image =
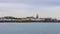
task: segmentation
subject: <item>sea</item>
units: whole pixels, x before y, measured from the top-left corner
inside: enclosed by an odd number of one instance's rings
[[[22,23],[13,22],[15,23],[11,23],[7,22],[9,23],[0,23],[0,34],[60,34],[60,23],[56,22],[57,23],[52,22],[54,23],[49,23],[48,22],[46,23],[41,22],[43,23],[38,22],[40,23],[36,22],[33,22],[29,23],[31,22],[25,23],[27,22],[24,23],[20,22]]]

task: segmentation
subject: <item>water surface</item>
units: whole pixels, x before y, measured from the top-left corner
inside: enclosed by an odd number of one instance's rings
[[[60,34],[60,23],[0,23],[0,34]]]

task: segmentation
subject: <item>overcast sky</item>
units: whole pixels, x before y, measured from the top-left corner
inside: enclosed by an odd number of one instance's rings
[[[0,16],[9,16],[22,17],[30,16],[34,16],[38,13],[40,17],[51,17],[56,18],[54,17],[59,18],[60,16],[60,0],[0,0]]]

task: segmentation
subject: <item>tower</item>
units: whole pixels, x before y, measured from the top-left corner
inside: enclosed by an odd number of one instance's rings
[[[37,13],[36,18],[40,18],[39,17]]]

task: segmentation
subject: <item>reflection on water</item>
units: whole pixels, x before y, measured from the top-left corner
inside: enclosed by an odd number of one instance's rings
[[[60,23],[0,23],[0,34],[60,34]]]

